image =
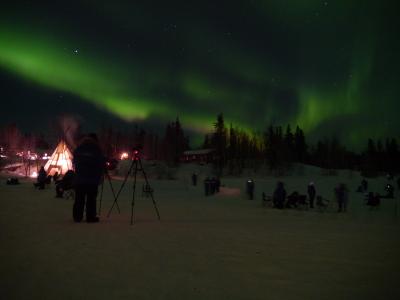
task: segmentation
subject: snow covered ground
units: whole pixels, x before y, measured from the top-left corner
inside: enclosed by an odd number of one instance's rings
[[[101,222],[97,224],[73,223],[71,212],[73,200],[55,198],[54,185],[41,191],[33,189],[31,180],[23,180],[20,186],[7,186],[3,176],[0,186],[0,277],[2,299],[400,299],[399,275],[400,265],[400,206],[399,192],[395,192],[396,200],[383,199],[380,209],[371,210],[363,205],[362,195],[354,192],[361,180],[358,174],[342,170],[337,176],[320,176],[320,170],[309,168],[303,174],[277,178],[271,177],[255,178],[256,200],[247,200],[243,192],[246,178],[222,178],[226,193],[205,198],[201,183],[196,187],[190,186],[190,175],[195,168],[201,179],[208,174],[207,168],[185,166],[178,172],[176,180],[151,180],[161,217],[159,222],[150,198],[143,197],[141,192],[143,180],[139,180],[135,211],[135,225],[129,226],[132,189],[132,180],[124,189],[118,202],[121,209],[120,215],[115,208],[109,219],[106,215],[113,201],[109,187],[105,184],[101,215]],[[261,207],[261,192],[271,195],[277,180],[283,180],[288,192],[295,190],[305,194],[307,183],[311,180],[315,182],[318,193],[333,201],[332,188],[340,182],[346,182],[351,190],[349,210],[344,214],[337,214],[335,205],[323,213],[311,210],[278,210]],[[369,180],[370,189],[384,194],[385,178]],[[122,181],[113,180],[113,184],[117,189]]]

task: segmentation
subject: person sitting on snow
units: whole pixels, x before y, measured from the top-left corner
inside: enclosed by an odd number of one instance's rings
[[[287,198],[287,201],[285,207],[288,208],[293,208],[293,207],[297,208],[297,206],[299,199],[299,193],[297,191],[293,191]]]
[[[374,196],[374,193],[372,192],[371,191],[368,195],[367,201],[366,205],[373,207],[375,207],[379,206],[380,202],[380,196],[377,192]]]
[[[56,197],[58,198],[62,198],[64,193],[64,191],[69,190],[74,188],[74,186],[75,172],[71,170],[68,170],[61,180],[58,180],[56,183]]]

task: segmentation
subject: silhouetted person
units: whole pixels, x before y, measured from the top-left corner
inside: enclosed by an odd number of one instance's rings
[[[8,178],[6,182],[7,185],[18,185],[20,184],[19,179],[14,177],[15,178]],[[35,182],[34,185],[35,187]]]
[[[310,182],[307,188],[307,191],[310,203],[310,208],[313,208],[314,206],[314,200],[316,195],[316,191],[315,186],[313,182]]]
[[[277,186],[273,194],[273,199],[274,207],[281,209],[284,207],[284,203],[286,198],[286,189],[285,191],[283,182],[279,182],[278,181]]]
[[[363,180],[361,182],[362,191],[365,192],[368,190],[368,182],[364,177]]]
[[[246,185],[246,192],[249,198],[249,200],[253,200],[254,196],[254,181],[252,179],[248,179],[250,180],[247,180]]]
[[[215,188],[217,193],[219,193],[220,189],[220,187],[221,183],[219,178],[217,176],[215,183]]]
[[[210,193],[211,195],[215,194],[216,190],[216,180],[214,176],[210,181]]]
[[[348,191],[346,185],[342,183],[342,184],[335,188],[335,193],[338,204],[338,212],[346,212],[347,208],[348,200]]]
[[[105,168],[105,159],[98,143],[97,136],[94,134],[90,134],[84,138],[80,144],[75,150],[73,154],[73,161],[75,168],[76,175],[75,178],[75,202],[73,208],[73,217],[75,222],[80,222],[83,218],[83,213],[86,199],[86,218],[87,222],[97,222],[100,220],[96,215],[96,201],[98,190],[98,185],[100,184]]]
[[[33,184],[33,185],[39,189],[44,189],[47,179],[47,174],[43,166],[39,170],[37,178],[37,182]]]
[[[197,185],[197,175],[198,174],[194,173],[192,175],[192,185],[195,186]]]
[[[288,198],[287,202],[285,206],[287,208],[297,207],[297,205],[299,198],[299,193],[296,191],[294,191],[294,192],[290,194],[287,198]]]
[[[211,183],[209,177],[206,177],[204,181],[204,185],[205,195],[206,196],[210,195],[210,185]]]
[[[59,180],[60,180],[60,176],[58,172],[54,172],[56,173],[53,175],[53,181],[56,185]]]
[[[326,208],[328,204],[324,202],[324,198],[323,200],[322,196],[317,196],[316,199],[316,203],[317,207],[321,208],[319,209]]]
[[[58,180],[56,184],[56,197],[61,198],[63,197],[64,191],[69,190],[74,188],[75,172],[71,170],[68,170],[61,180]]]

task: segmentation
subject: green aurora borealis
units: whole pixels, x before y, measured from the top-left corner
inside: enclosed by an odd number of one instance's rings
[[[269,124],[301,126],[311,138],[335,135],[351,147],[363,146],[367,137],[399,137],[400,129],[397,77],[400,53],[396,4],[391,1],[295,1],[231,1],[177,2],[136,1],[132,4],[87,0],[66,4],[17,2],[4,7],[0,13],[0,74],[13,74],[16,80],[28,81],[41,87],[70,95],[93,106],[93,115],[98,110],[108,112],[128,122],[157,119],[167,122],[178,116],[185,127],[201,133],[210,130],[217,114],[223,112],[227,122],[248,130],[264,130]],[[1,96],[3,104],[13,91]],[[6,107],[0,114],[10,114]]]

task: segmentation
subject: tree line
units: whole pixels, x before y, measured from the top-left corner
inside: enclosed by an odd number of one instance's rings
[[[215,157],[214,164],[218,172],[222,173],[224,169],[229,174],[239,174],[246,168],[252,168],[256,171],[262,166],[266,165],[273,170],[286,170],[294,163],[303,163],[333,170],[338,169],[360,170],[365,177],[375,176],[383,172],[395,174],[400,172],[400,154],[397,139],[388,137],[383,143],[380,139],[374,140],[370,138],[364,151],[358,153],[348,150],[336,137],[320,139],[313,145],[307,143],[305,133],[298,125],[294,130],[289,124],[285,127],[271,125],[263,132],[247,132],[230,124],[229,128],[225,126],[223,114],[218,114],[213,133],[205,136],[203,147],[215,149]]]
[[[328,169],[346,169],[361,170],[365,176],[375,176],[380,172],[400,173],[400,154],[397,140],[393,138],[388,138],[383,141],[379,139],[368,139],[365,149],[360,154],[349,150],[336,138],[323,138],[312,144],[308,144],[303,130],[298,126],[292,128],[290,124],[284,127],[270,125],[264,131],[256,132],[250,132],[232,125],[226,126],[222,112],[217,117],[211,133],[205,135],[202,148],[214,149],[213,163],[217,173],[240,174],[245,168],[251,168],[256,171],[261,167],[266,166],[273,170],[284,170],[290,168],[293,163],[300,163],[309,164]],[[108,157],[119,157],[122,151],[130,151],[138,148],[143,154],[144,158],[152,160],[161,160],[170,165],[176,165],[180,163],[184,151],[190,149],[190,142],[178,117],[174,121],[167,123],[163,134],[149,132],[136,125],[132,128],[123,130],[115,128],[111,125],[103,125],[98,132],[99,139],[104,151]],[[50,148],[44,133],[38,134],[22,133],[14,123],[0,129],[0,146],[6,149],[30,150],[34,152],[36,148],[45,149]],[[58,139],[64,136],[60,127],[55,133]],[[81,129],[78,125],[74,137],[79,140]]]

